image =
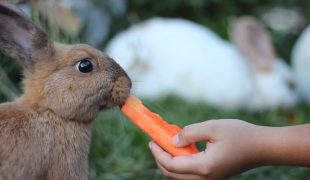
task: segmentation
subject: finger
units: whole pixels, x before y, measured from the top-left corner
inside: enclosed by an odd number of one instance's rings
[[[158,145],[153,141],[152,140],[149,144],[149,146],[153,155],[156,157],[157,160],[157,158],[164,159],[166,160],[164,161],[168,161],[172,159],[173,157],[173,156],[165,151]]]
[[[189,125],[184,127],[183,129],[178,135],[174,136],[172,140],[175,145],[181,147],[181,146],[185,146],[189,144],[201,141],[208,140],[212,139],[214,130],[216,123],[216,121],[212,120],[213,121],[209,120],[211,121],[207,121],[199,123]]]
[[[196,167],[201,167],[206,158],[206,156],[205,152],[201,152],[196,154],[185,156],[176,156],[174,157],[166,152],[153,142],[151,142],[150,145],[151,150],[156,160],[170,172],[176,173],[187,174],[201,174],[202,169]]]
[[[156,162],[160,170],[165,177],[177,180],[200,180],[204,179],[204,178],[197,175],[191,174],[182,174],[171,172],[170,172],[162,165],[157,161]]]

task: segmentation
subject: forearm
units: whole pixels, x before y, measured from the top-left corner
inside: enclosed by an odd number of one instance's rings
[[[260,148],[260,152],[262,155],[260,159],[260,164],[277,165],[289,165],[306,166],[310,166],[310,124],[303,125],[284,127],[261,127],[260,130],[262,135],[261,140],[262,145]]]

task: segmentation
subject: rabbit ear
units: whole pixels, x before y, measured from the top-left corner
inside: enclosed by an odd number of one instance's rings
[[[49,40],[47,36],[42,30],[37,27],[29,20],[28,20],[24,14],[19,8],[5,0],[0,0],[0,50],[7,55],[12,58],[19,60],[24,67],[28,69],[34,66],[36,60],[40,58],[36,57],[40,54],[51,54],[52,44]],[[45,52],[39,52],[43,50]]]
[[[238,19],[233,22],[230,31],[230,35],[233,42],[244,56],[249,61],[251,65],[253,65],[255,70],[262,71],[270,71],[274,60],[276,59],[275,51],[270,38],[264,25],[259,22],[254,18],[249,16],[245,16]]]

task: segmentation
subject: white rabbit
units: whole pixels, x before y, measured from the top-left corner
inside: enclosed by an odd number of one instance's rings
[[[131,78],[135,81],[134,92],[138,96],[150,98],[158,98],[173,93],[178,95],[188,100],[205,102],[215,107],[226,110],[242,109],[257,110],[272,108],[276,108],[280,106],[287,108],[292,107],[296,102],[296,96],[294,90],[290,85],[293,81],[292,74],[289,67],[281,60],[276,57],[269,37],[263,25],[262,25],[253,18],[249,17],[244,17],[234,22],[231,31],[231,35],[237,46],[223,40],[207,28],[201,25],[182,19],[153,18],[139,24],[134,25],[127,30],[114,37],[108,44],[106,50],[108,54],[117,59],[121,66],[125,68]]]
[[[301,98],[306,102],[310,103],[310,26],[306,28],[297,41],[293,49],[292,54],[292,64],[296,80],[297,86],[297,90],[300,97]]]

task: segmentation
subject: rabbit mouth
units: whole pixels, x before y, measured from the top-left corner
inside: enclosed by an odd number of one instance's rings
[[[113,84],[113,86],[110,92],[108,97],[106,98],[105,105],[100,106],[101,110],[103,108],[110,108],[114,106],[119,106],[123,104],[124,104],[130,93],[131,87],[131,82],[129,78],[125,77],[121,76],[123,77],[119,77]]]

